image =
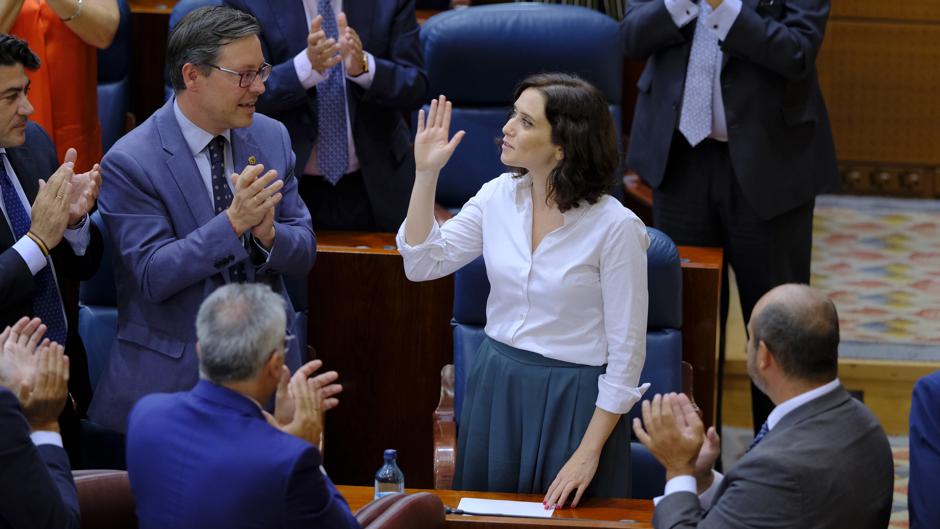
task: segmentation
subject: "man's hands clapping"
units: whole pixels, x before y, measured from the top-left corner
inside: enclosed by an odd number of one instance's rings
[[[280,192],[284,184],[283,180],[277,179],[277,171],[270,170],[263,174],[264,165],[248,165],[240,174],[232,174],[235,191],[231,205],[226,212],[230,222],[239,237],[249,230],[265,248],[270,248],[274,240],[274,209],[283,196]]]
[[[323,427],[323,412],[338,406],[337,396],[342,390],[342,386],[335,383],[339,376],[334,370],[310,378],[322,365],[322,361],[314,360],[302,366],[291,377],[287,368],[283,367],[275,398],[275,412],[273,416],[266,413],[266,418],[271,425],[285,432],[305,440],[315,445],[320,444]]]
[[[68,357],[64,355],[64,346],[43,337],[47,327],[37,318],[30,319],[25,317],[0,333],[0,384],[8,388],[18,397],[25,415],[33,430],[43,430],[58,431],[57,419],[66,402],[69,368]]]
[[[328,38],[322,27],[323,16],[319,15],[312,20],[307,40],[307,55],[314,70],[323,75],[331,68],[342,61],[345,67],[346,74],[352,77],[360,75],[366,70],[367,64],[364,57],[362,43],[355,29],[349,26],[345,13],[340,12],[337,17],[338,40],[333,38]]]

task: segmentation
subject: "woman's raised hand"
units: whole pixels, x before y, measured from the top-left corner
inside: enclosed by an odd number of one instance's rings
[[[448,139],[452,108],[452,104],[442,95],[437,99],[431,101],[430,107],[426,121],[423,108],[419,111],[414,149],[416,167],[416,171],[420,173],[425,172],[437,173],[444,167],[465,134],[463,130],[457,132],[452,138]]]

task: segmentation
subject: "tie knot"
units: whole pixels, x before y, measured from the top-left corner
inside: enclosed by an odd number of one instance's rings
[[[225,147],[226,141],[224,136],[219,135],[215,137],[210,141],[208,145],[210,152],[217,152],[221,153]]]

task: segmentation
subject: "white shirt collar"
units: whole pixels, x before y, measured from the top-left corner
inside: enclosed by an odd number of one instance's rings
[[[176,99],[174,99],[173,107],[175,116],[184,138],[193,156],[202,152],[215,137],[215,136],[196,125],[186,117],[180,108]],[[228,128],[221,134],[231,145],[231,132]]]
[[[795,409],[836,389],[840,384],[840,380],[837,378],[828,383],[796,396],[781,403],[772,410],[767,419],[768,430],[772,430],[775,426],[782,418]]]

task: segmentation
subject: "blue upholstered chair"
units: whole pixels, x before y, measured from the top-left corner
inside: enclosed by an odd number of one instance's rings
[[[474,355],[483,339],[486,320],[485,307],[490,288],[482,256],[455,273],[454,330],[454,364],[446,366],[442,372],[442,395],[441,404],[435,414],[435,488],[451,488],[456,447],[455,441],[456,421],[460,416],[464,390]],[[676,246],[668,236],[653,228],[648,228],[650,243],[648,251],[648,279],[649,299],[646,359],[640,380],[652,384],[645,395],[651,398],[654,394],[684,391],[691,395],[690,366],[683,369],[681,336],[682,294],[681,267]],[[634,498],[651,498],[662,493],[665,482],[664,470],[643,445],[634,441],[631,446],[633,494]],[[640,416],[640,408],[637,404],[629,414],[627,420]]]
[[[576,74],[595,85],[607,97],[620,136],[623,59],[617,23],[609,17],[588,9],[574,6],[526,3],[477,6],[444,12],[430,18],[422,27],[420,36],[432,95],[443,94],[454,103],[451,131],[464,129],[468,134],[441,173],[436,196],[438,204],[452,211],[459,209],[482,185],[506,171],[499,159],[498,140],[513,103],[512,97],[516,85],[529,75],[542,72],[562,72]],[[618,197],[623,190],[613,189]]]
[[[97,59],[98,63],[97,78],[98,114],[101,127],[103,152],[107,152],[110,148],[124,133],[127,113],[130,107],[130,74],[132,58],[131,25],[131,12],[126,0],[118,0],[120,22],[114,39],[109,47],[98,52]]]

